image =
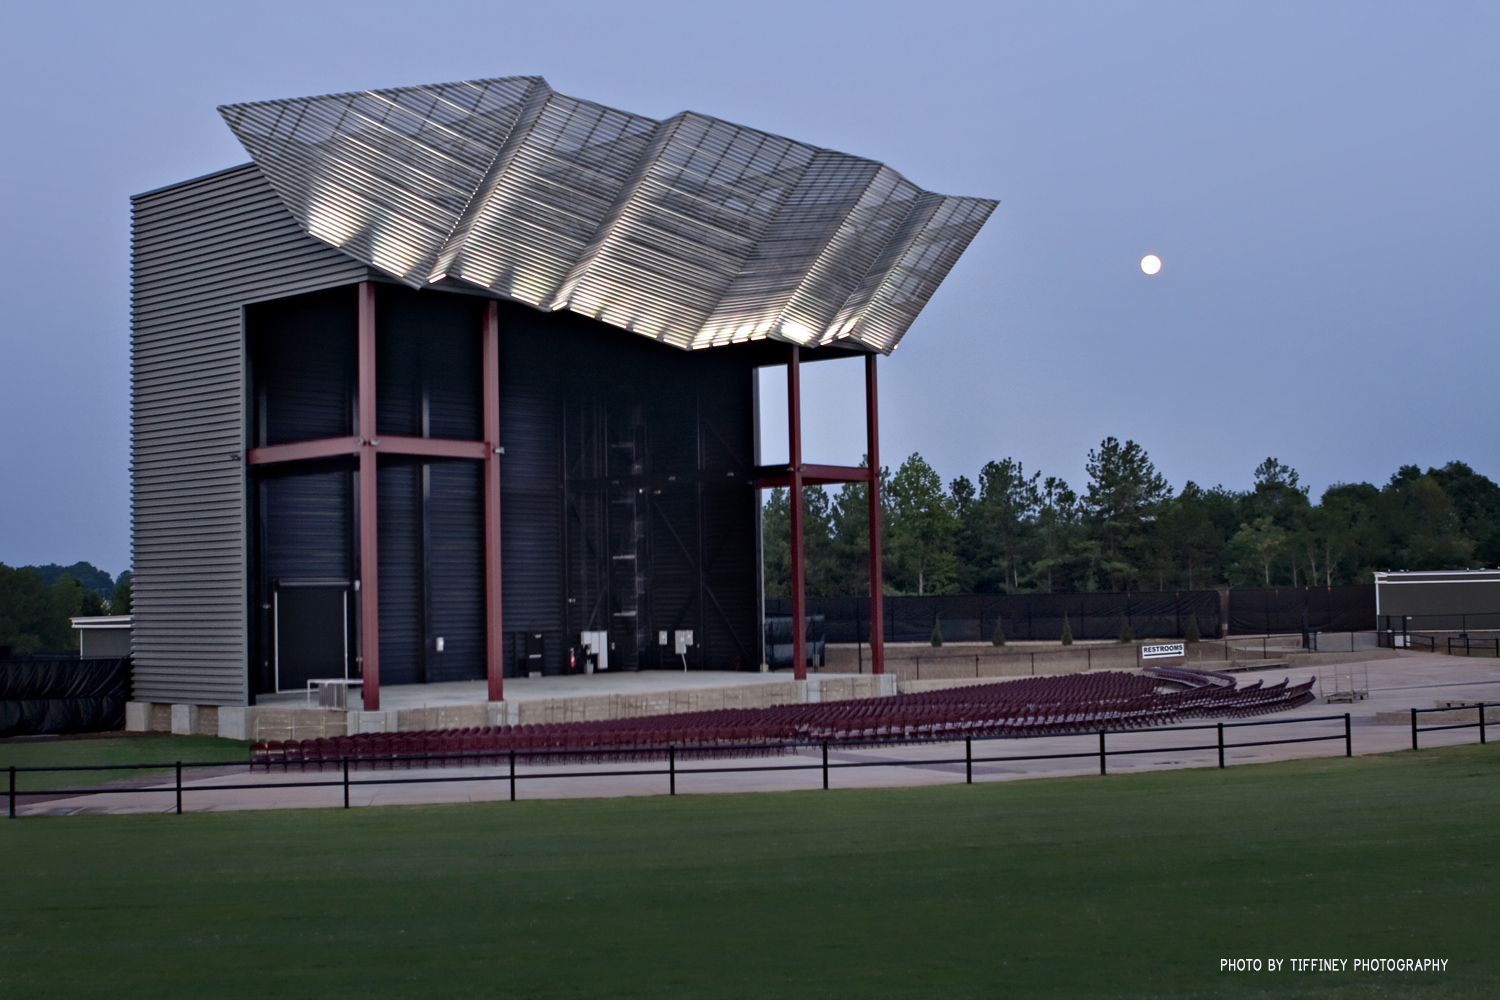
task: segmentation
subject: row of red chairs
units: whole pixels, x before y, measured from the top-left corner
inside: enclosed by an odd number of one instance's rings
[[[1238,686],[1233,676],[1165,667],[1143,675],[1111,672],[1031,678],[887,698],[711,711],[588,722],[375,734],[271,742],[257,746],[253,757],[258,764],[307,767],[348,760],[354,766],[444,766],[452,764],[498,764],[514,752],[528,759],[623,761],[662,758],[668,745],[694,756],[752,752],[776,753],[783,744],[827,742],[891,741],[1056,735],[1111,729],[1136,729],[1175,724],[1195,718],[1239,718],[1287,709],[1312,701],[1312,683]]]

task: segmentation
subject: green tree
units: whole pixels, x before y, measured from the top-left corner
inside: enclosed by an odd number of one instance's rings
[[[109,600],[108,613],[114,615],[128,615],[132,613],[133,601],[133,575],[128,571],[121,574],[117,580]]]
[[[1484,476],[1474,472],[1467,464],[1452,460],[1441,468],[1429,468],[1427,475],[1439,486],[1451,501],[1460,529],[1474,543],[1473,560],[1481,566],[1500,566],[1500,486]]]
[[[1242,524],[1231,544],[1237,557],[1236,564],[1242,574],[1242,578],[1253,585],[1261,584],[1267,587],[1271,586],[1273,570],[1284,559],[1289,537],[1287,530],[1276,525],[1272,517],[1266,516],[1257,519],[1253,524]]]
[[[60,574],[51,585],[32,566],[16,569],[0,564],[0,646],[10,647],[16,654],[77,649],[77,633],[71,627],[70,618],[85,613],[85,588],[67,573]],[[96,605],[99,599],[96,594],[93,599]]]
[[[951,500],[943,490],[941,479],[918,453],[913,453],[891,478],[887,493],[890,499],[888,558],[891,564],[893,581],[902,590],[919,594],[955,592],[957,588],[956,561],[953,546],[957,526],[953,514]]]
[[[1144,449],[1133,441],[1122,443],[1110,436],[1102,442],[1098,451],[1090,450],[1086,466],[1090,481],[1084,502],[1101,547],[1101,569],[1110,579],[1115,589],[1128,589],[1138,575],[1139,550],[1147,540],[1147,529],[1157,516],[1163,503],[1171,498],[1172,490],[1150,461]]]
[[[1038,488],[1036,522],[1037,558],[1032,562],[1031,577],[1037,589],[1051,594],[1068,580],[1074,567],[1074,546],[1080,534],[1081,524],[1078,498],[1066,482],[1056,477],[1047,477]]]
[[[1167,547],[1180,571],[1186,589],[1191,590],[1207,585],[1213,578],[1215,569],[1220,561],[1223,543],[1207,511],[1206,492],[1190,479],[1176,500],[1165,507],[1163,528],[1167,541]]]
[[[1322,547],[1325,584],[1367,582],[1378,560],[1375,524],[1380,497],[1378,489],[1367,483],[1336,484],[1325,490],[1316,514],[1318,537]]]
[[[762,550],[764,593],[767,598],[784,598],[790,596],[790,518],[789,489],[778,487],[772,489],[762,509]]]
[[[1464,533],[1452,502],[1433,476],[1421,473],[1417,466],[1402,466],[1381,492],[1379,511],[1384,547],[1391,561],[1390,568],[1409,569],[1458,569],[1467,567],[1473,560],[1474,544]]]
[[[1023,567],[1028,569],[1036,528],[1036,518],[1040,501],[1039,488],[1040,472],[1027,477],[1020,462],[1007,458],[998,462],[990,461],[981,469],[978,493],[966,477],[958,477],[950,486],[957,525],[956,550],[960,565],[960,580],[969,592],[1019,592],[1022,588]]]

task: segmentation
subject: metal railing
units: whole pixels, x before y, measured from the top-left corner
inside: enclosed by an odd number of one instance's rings
[[[323,787],[341,787],[344,807],[349,808],[351,788],[370,785],[436,784],[508,780],[510,800],[515,802],[518,782],[543,778],[624,777],[659,776],[667,778],[668,795],[675,795],[679,775],[821,770],[823,790],[830,787],[830,771],[855,768],[951,765],[964,764],[966,783],[972,784],[974,764],[1089,758],[1098,758],[1100,774],[1108,774],[1108,758],[1141,754],[1217,750],[1218,768],[1224,768],[1226,750],[1273,745],[1342,740],[1346,756],[1352,756],[1352,732],[1350,714],[1135,729],[1097,730],[1098,750],[1016,755],[975,755],[975,746],[1024,739],[1056,739],[1092,735],[1088,732],[1034,737],[964,738],[964,756],[844,761],[829,760],[830,747],[842,750],[958,743],[951,739],[796,742],[706,746],[666,746],[653,749],[607,748],[488,751],[348,758],[299,765],[334,769],[339,777],[313,780],[219,784],[198,788],[183,785],[183,763],[9,767],[9,817],[16,818],[19,798],[66,797],[106,794],[173,794],[176,814],[182,814],[184,793]],[[136,787],[110,786],[17,791],[17,774],[118,772],[168,769],[174,772],[174,784]],[[639,756],[644,753],[664,754],[666,767],[625,770],[577,770],[518,773],[517,766],[538,758],[553,763],[558,757],[588,760]],[[507,766],[503,774],[453,774],[416,777],[352,778],[362,767],[445,764],[468,761],[477,766]],[[1226,742],[1226,731],[1276,725],[1318,723],[1342,720],[1342,733],[1278,739]],[[821,749],[821,762],[765,765],[745,764],[681,767],[678,755],[691,758],[766,755],[805,749]],[[1188,745],[1109,748],[1108,736],[1212,730],[1215,741]],[[193,768],[247,766],[243,760],[194,763]],[[258,765],[270,771],[276,764],[250,765],[251,771]]]
[[[1446,638],[1448,655],[1458,655],[1457,650],[1461,650],[1464,656],[1472,655],[1474,650],[1478,650],[1481,655],[1489,655],[1500,657],[1500,637],[1476,638],[1465,635]]]
[[[1411,708],[1411,733],[1413,750],[1419,749],[1419,733],[1458,729],[1479,728],[1479,743],[1485,745],[1487,724],[1485,713],[1486,706],[1492,708],[1498,703],[1473,703],[1425,709]],[[1418,715],[1442,712],[1449,713],[1461,713],[1475,710],[1478,716],[1474,722],[1461,722],[1423,726],[1419,726]]]

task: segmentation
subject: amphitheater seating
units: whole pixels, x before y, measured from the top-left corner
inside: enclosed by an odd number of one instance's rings
[[[1312,680],[1294,686],[1285,681],[1266,687],[1260,681],[1241,687],[1232,675],[1174,667],[1158,667],[1141,674],[1109,672],[1030,678],[879,699],[779,706],[765,709],[736,709],[589,722],[388,733],[268,742],[255,747],[254,759],[259,765],[303,768],[347,761],[354,767],[422,767],[467,764],[500,765],[513,751],[528,761],[623,761],[661,759],[670,745],[690,757],[775,752],[794,744],[962,739],[966,737],[1024,737],[1165,726],[1200,718],[1241,718],[1284,710],[1312,701]]]

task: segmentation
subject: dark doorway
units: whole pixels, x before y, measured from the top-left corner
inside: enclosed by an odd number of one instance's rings
[[[280,583],[274,592],[273,609],[276,687],[278,691],[306,690],[308,681],[315,678],[349,678],[349,653],[350,613],[349,588],[346,582],[325,583]]]

